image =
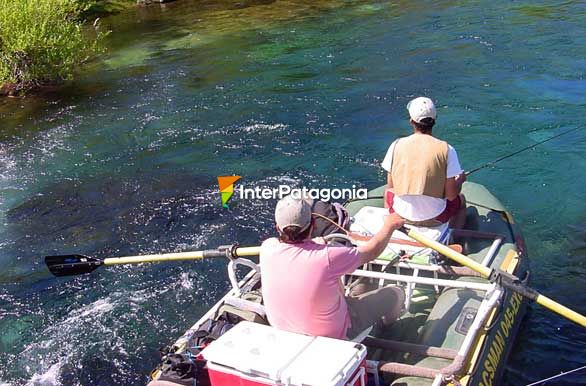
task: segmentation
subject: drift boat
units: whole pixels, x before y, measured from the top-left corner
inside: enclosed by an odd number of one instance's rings
[[[389,327],[378,327],[365,331],[352,342],[320,337],[311,337],[278,330],[268,325],[262,302],[261,267],[249,259],[239,258],[229,261],[228,271],[232,289],[183,335],[170,348],[168,355],[185,354],[199,362],[198,383],[216,386],[241,385],[289,385],[293,386],[368,385],[418,386],[429,385],[498,385],[528,302],[519,294],[508,289],[497,280],[488,281],[472,270],[462,266],[397,231],[384,253],[377,259],[345,278],[347,292],[360,280],[381,286],[390,284],[401,285],[406,292],[405,311],[399,320]],[[466,227],[461,230],[448,229],[446,225],[433,228],[414,228],[426,236],[443,244],[461,247],[465,255],[484,267],[497,269],[524,278],[528,276],[525,248],[521,234],[511,215],[495,197],[482,185],[466,182],[463,188],[467,201]],[[347,203],[346,208],[353,217],[350,235],[363,235],[354,239],[356,243],[377,231],[387,211],[383,207],[384,186],[369,192],[369,199]],[[249,267],[250,271],[238,280],[239,266]],[[153,380],[161,376],[164,365],[158,367],[152,374]],[[206,341],[206,332],[215,335]],[[331,238],[349,238],[343,234]]]

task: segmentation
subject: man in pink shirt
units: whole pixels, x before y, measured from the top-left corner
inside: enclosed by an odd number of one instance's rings
[[[332,246],[318,243],[310,238],[313,223],[310,204],[306,201],[288,196],[278,202],[275,212],[276,225],[280,238],[271,238],[262,243],[260,254],[263,298],[269,322],[275,327],[292,332],[343,339],[356,337],[361,331],[381,320],[387,325],[400,316],[404,299],[404,292],[398,287],[388,286],[353,297],[345,297],[341,285],[341,277],[352,272],[360,266],[375,259],[382,253],[393,232],[404,224],[403,219],[396,214],[387,216],[382,229],[367,243],[358,247]]]

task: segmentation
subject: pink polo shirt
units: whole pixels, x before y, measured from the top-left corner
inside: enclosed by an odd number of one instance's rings
[[[360,264],[360,254],[356,248],[335,247],[318,244],[310,240],[297,244],[281,243],[277,238],[271,238],[262,243],[260,254],[263,299],[269,322],[279,329],[316,336],[324,336],[341,339],[346,337],[346,332],[351,323],[346,302],[340,288],[340,278],[345,274],[353,272]]]

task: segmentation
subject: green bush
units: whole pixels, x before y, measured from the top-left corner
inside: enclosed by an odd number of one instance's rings
[[[87,60],[99,51],[99,41],[103,35],[98,33],[91,37],[85,35],[78,17],[84,10],[84,6],[74,0],[0,0],[0,83],[15,83],[19,89],[23,89],[36,86],[46,82],[71,78],[76,67]]]

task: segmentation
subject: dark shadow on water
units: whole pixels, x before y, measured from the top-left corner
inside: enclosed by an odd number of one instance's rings
[[[46,272],[40,257],[48,254],[91,253],[99,257],[141,253],[153,249],[153,241],[164,250],[182,245],[188,246],[197,241],[195,235],[218,222],[221,207],[216,203],[213,181],[208,177],[193,175],[157,175],[153,174],[128,177],[114,176],[103,176],[87,181],[64,181],[50,186],[43,193],[32,197],[6,214],[7,226],[13,235],[12,243],[2,254],[16,256],[12,260],[14,265],[2,274],[1,282],[12,277],[35,273]]]

